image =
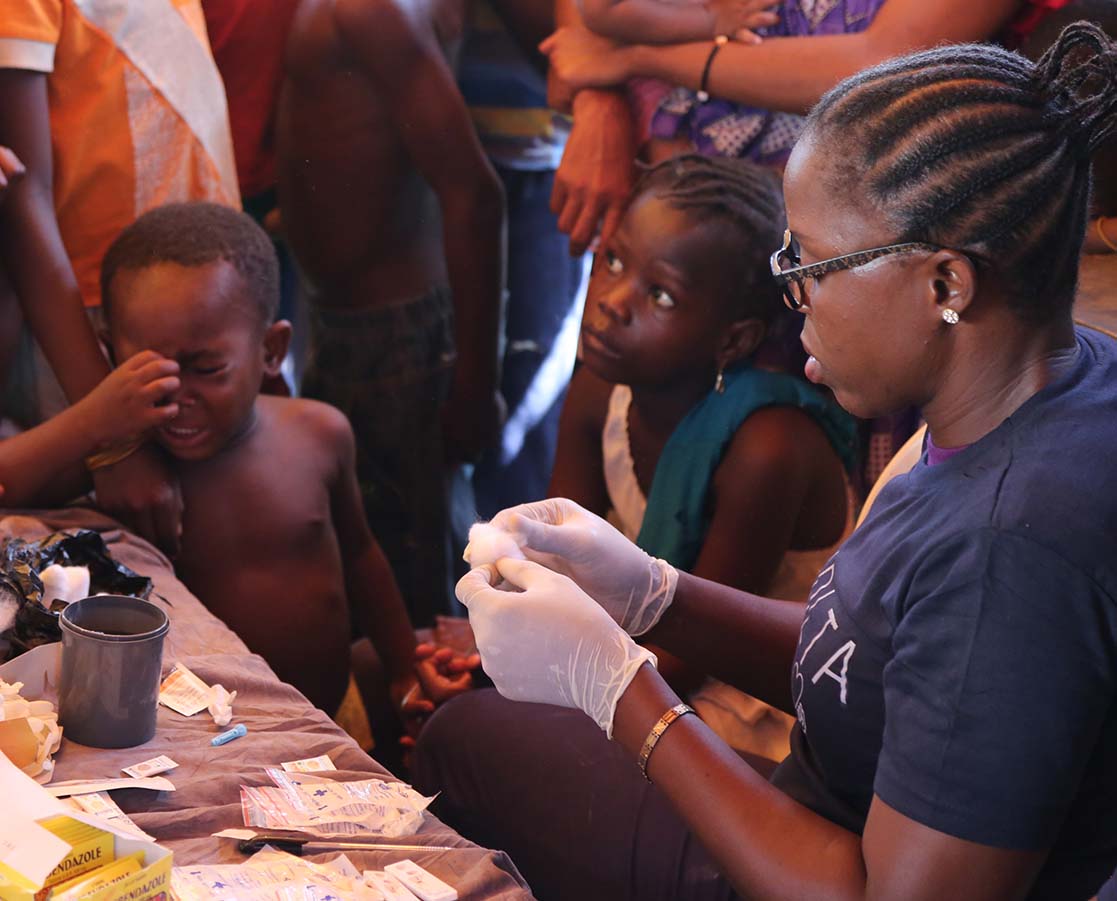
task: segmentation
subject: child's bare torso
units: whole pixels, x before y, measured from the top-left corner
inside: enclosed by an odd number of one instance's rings
[[[338,479],[342,462],[314,428],[315,403],[296,399],[259,397],[255,428],[239,442],[208,461],[179,464],[184,506],[182,549],[174,565],[184,583],[255,652],[264,657],[282,679],[295,685],[318,706],[332,714],[340,702],[348,682],[351,632],[341,555],[331,515],[330,490]]]
[[[381,95],[392,86],[374,82],[338,31],[333,0],[303,0],[295,17],[286,53],[286,77],[278,110],[279,178],[284,229],[301,265],[316,289],[315,303],[324,307],[365,308],[398,298],[418,296],[446,279],[437,198],[411,164],[397,125],[390,116]],[[414,15],[417,45],[428,51],[431,32],[420,11]],[[385,40],[384,54],[399,54],[401,82],[411,77],[405,68],[410,49],[392,46]],[[403,6],[425,8],[429,0],[398,0]],[[461,0],[430,0],[429,5],[461,5]]]

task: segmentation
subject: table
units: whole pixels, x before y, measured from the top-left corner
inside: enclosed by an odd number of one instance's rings
[[[205,711],[187,719],[160,705],[155,738],[141,747],[101,751],[64,740],[56,759],[56,780],[120,777],[120,769],[165,753],[180,765],[168,775],[177,791],[114,790],[111,796],[139,826],[173,851],[175,865],[243,862],[233,840],[212,838],[212,832],[243,825],[239,796],[239,785],[271,785],[263,769],[287,761],[329,754],[339,772],[318,774],[351,781],[377,776],[398,781],[357,746],[355,742],[293,687],[281,682],[262,658],[249,652],[241,640],[201,604],[174,575],[170,561],[153,546],[122,529],[118,523],[91,509],[71,508],[59,511],[36,511],[0,520],[0,533],[33,539],[59,529],[89,528],[101,532],[115,559],[154,580],[153,602],[164,608],[171,619],[163,659],[164,674],[180,661],[209,684],[220,683],[236,693],[234,722],[246,724],[247,736],[220,747],[211,747],[210,738],[222,731]],[[506,854],[474,845],[429,814],[413,843],[452,846],[453,850],[424,852],[345,852],[359,869],[376,869],[407,856],[457,888],[462,899],[530,899],[530,890]],[[336,856],[336,852],[308,857],[321,863]]]

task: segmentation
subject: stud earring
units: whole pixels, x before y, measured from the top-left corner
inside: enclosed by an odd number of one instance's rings
[[[723,369],[723,367],[719,367],[715,380],[714,391],[719,394],[724,394],[725,388]]]
[[[945,323],[949,325],[956,325],[959,321],[959,314],[953,308],[945,308],[942,312],[942,318]]]

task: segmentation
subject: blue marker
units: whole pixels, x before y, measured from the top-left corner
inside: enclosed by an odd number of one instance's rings
[[[216,747],[225,744],[245,735],[247,731],[245,724],[238,724],[237,726],[215,737],[211,741],[211,745]]]

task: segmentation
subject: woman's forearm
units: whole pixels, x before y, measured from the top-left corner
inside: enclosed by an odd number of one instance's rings
[[[845,78],[866,67],[907,52],[944,43],[988,40],[1011,19],[1020,5],[1018,0],[985,0],[977,5],[970,0],[941,0],[931,5],[922,0],[887,0],[868,30],[854,34],[770,38],[757,46],[732,43],[722,48],[711,67],[707,89],[713,96],[756,107],[801,114],[809,110],[823,94]],[[630,74],[652,76],[697,90],[712,44],[704,42],[664,47],[637,45],[624,49]]]
[[[864,897],[867,877],[859,837],[816,815],[775,788],[751,768],[695,716],[683,716],[664,732],[649,759],[648,776],[668,798],[742,897],[769,898],[856,899]],[[632,755],[634,768],[645,737],[661,715],[679,701],[651,666],[643,667],[618,703],[614,720],[614,738]]]
[[[739,688],[784,711],[793,712],[790,690],[791,670],[804,613],[804,604],[763,598],[681,572],[674,600],[657,625],[645,636],[647,640],[724,681]]]
[[[714,18],[705,5],[673,5],[654,0],[621,0],[617,2],[599,0],[593,3],[587,2],[583,4],[582,19],[586,25],[598,34],[618,41],[666,44],[684,41],[698,41],[714,35]]]
[[[707,89],[712,96],[755,107],[800,114],[807,112],[824,93],[845,77],[892,55],[866,39],[866,35],[834,36],[772,39],[755,46],[731,43],[721,49],[710,68]],[[711,41],[663,47],[637,44],[619,51],[627,55],[627,70],[633,75],[645,75],[696,90],[700,87],[701,74],[712,49]],[[777,79],[770,76],[773,70],[781,73]]]

